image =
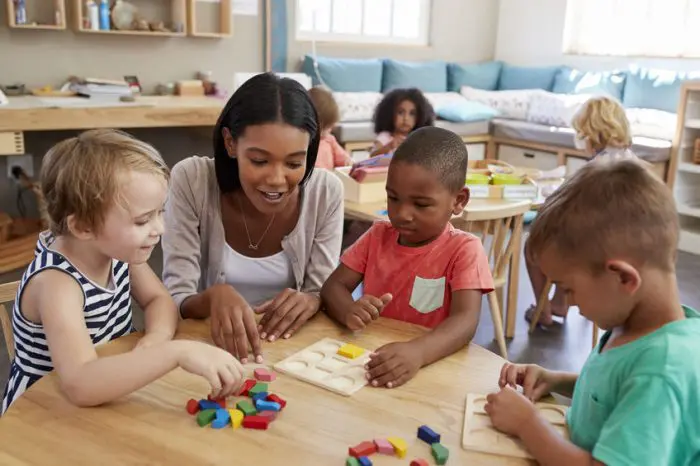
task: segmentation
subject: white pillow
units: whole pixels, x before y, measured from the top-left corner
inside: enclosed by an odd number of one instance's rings
[[[429,102],[432,106],[436,114],[441,107],[448,107],[465,101],[465,99],[460,93],[454,92],[441,92],[439,93],[424,93],[424,95]]]
[[[634,108],[626,109],[627,116],[630,123],[632,135],[665,140],[673,140],[675,133],[677,122],[677,114],[655,109]]]
[[[545,125],[561,127],[571,127],[571,123],[574,116],[583,103],[592,97],[591,95],[579,94],[559,94],[543,91],[533,96],[526,120],[531,122]]]
[[[467,86],[462,86],[460,94],[468,100],[478,102],[489,106],[499,111],[499,117],[521,120],[526,120],[533,96],[546,91],[538,90],[513,90],[491,91],[478,89]]]
[[[368,121],[372,119],[375,108],[382,98],[382,94],[378,92],[334,92],[333,95],[338,105],[340,114],[340,120],[344,122],[351,121]]]

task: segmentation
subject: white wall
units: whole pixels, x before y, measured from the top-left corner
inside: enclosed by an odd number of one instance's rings
[[[683,71],[692,70],[700,70],[700,59],[659,59],[616,57],[563,55],[562,50],[566,5],[566,0],[500,0],[495,58],[515,65],[568,65],[582,69],[599,70],[616,69],[626,69],[631,63],[646,67]]]

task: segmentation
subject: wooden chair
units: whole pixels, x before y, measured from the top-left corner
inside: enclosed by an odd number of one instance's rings
[[[486,249],[491,266],[495,290],[488,294],[489,307],[494,326],[495,336],[502,357],[507,358],[507,354],[502,313],[502,301],[503,290],[508,281],[508,267],[515,253],[520,254],[519,248],[523,231],[523,221],[524,215],[530,208],[530,201],[514,201],[508,204],[500,200],[492,205],[487,202],[483,203],[483,208],[471,209],[468,215],[452,219],[455,227],[474,234],[480,238]]]
[[[19,285],[19,281],[9,283],[0,285],[0,324],[10,360],[12,361],[15,355],[14,348],[14,342],[11,319],[11,308],[9,311],[4,304],[14,302]]]
[[[530,323],[529,333],[533,332],[537,326],[538,321],[546,303],[548,302],[550,293],[553,284],[549,278],[546,282],[541,294],[538,298],[536,307]],[[594,322],[591,322],[593,327],[592,336],[592,347],[595,348],[599,339],[599,330],[597,326]],[[567,310],[569,306],[565,295],[564,300],[564,306]]]

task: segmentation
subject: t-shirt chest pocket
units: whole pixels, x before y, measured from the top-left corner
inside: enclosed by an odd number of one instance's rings
[[[441,277],[436,279],[427,279],[416,276],[414,280],[413,286],[410,298],[410,306],[419,312],[425,314],[433,312],[442,307],[444,302],[445,287],[446,281],[445,277]]]

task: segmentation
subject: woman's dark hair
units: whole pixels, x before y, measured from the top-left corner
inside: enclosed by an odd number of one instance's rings
[[[427,126],[433,126],[435,118],[434,110],[432,106],[419,89],[415,88],[398,88],[387,93],[376,107],[373,118],[375,135],[384,132],[388,132],[393,133],[395,129],[395,116],[398,106],[404,101],[409,100],[416,106],[416,124],[413,130]]]
[[[224,143],[223,129],[228,128],[234,140],[242,136],[247,127],[269,123],[282,122],[309,133],[310,137],[306,160],[306,171],[300,185],[305,183],[312,174],[317,156],[320,135],[317,114],[306,90],[297,81],[287,78],[281,78],[271,73],[263,73],[253,77],[240,86],[226,104],[214,128],[213,139],[216,178],[221,192],[225,193],[237,190],[241,187],[237,160],[229,156]]]

